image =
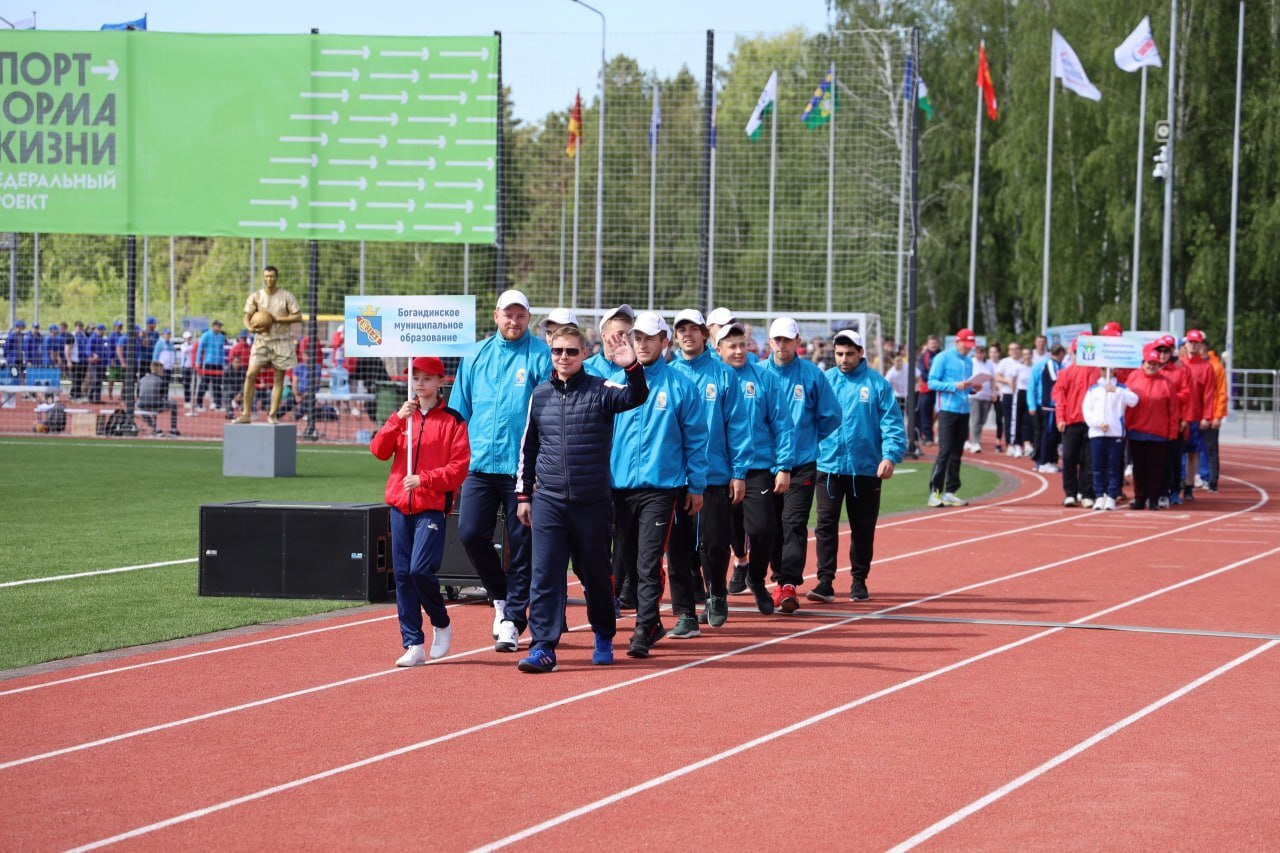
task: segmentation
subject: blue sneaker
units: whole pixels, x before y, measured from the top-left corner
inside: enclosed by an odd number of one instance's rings
[[[523,672],[532,673],[548,673],[556,671],[557,665],[554,651],[547,649],[538,648],[531,651],[528,657],[520,660],[518,664],[518,669]]]
[[[596,633],[594,643],[594,647],[591,661],[593,665],[611,665],[614,661],[614,655],[613,642],[611,638]]]
[[[1175,492],[1169,496],[1169,501],[1172,506],[1179,506],[1183,504],[1183,501],[1181,496]]]

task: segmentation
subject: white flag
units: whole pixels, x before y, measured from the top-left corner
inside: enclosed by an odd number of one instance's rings
[[[1145,66],[1162,67],[1162,62],[1151,32],[1149,17],[1144,17],[1140,23],[1121,45],[1115,49],[1114,56],[1118,67],[1127,72],[1134,72]]]
[[[1065,87],[1090,100],[1097,101],[1101,100],[1101,93],[1089,80],[1075,52],[1055,28],[1052,33],[1053,71],[1054,76],[1062,79]]]
[[[745,129],[745,133],[752,139],[759,139],[762,132],[763,120],[776,103],[778,82],[776,69],[771,74],[758,100],[757,104]]]

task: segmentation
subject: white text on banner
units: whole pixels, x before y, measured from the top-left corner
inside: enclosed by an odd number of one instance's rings
[[[344,308],[344,334],[346,355],[354,357],[412,357],[416,356],[465,357],[472,354],[476,343],[475,326],[475,297],[458,295],[430,296],[346,296]]]

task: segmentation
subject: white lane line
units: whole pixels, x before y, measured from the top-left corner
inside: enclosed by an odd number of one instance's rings
[[[475,849],[475,853],[500,849],[667,783],[757,747],[774,741],[874,701],[994,656],[1068,629],[1055,627],[984,652],[883,689],[742,743],[723,751],[561,814]],[[1083,623],[1273,554],[1280,550],[1276,548],[1212,571],[1075,620],[1071,624]],[[1252,652],[1250,656],[1274,645],[1279,641],[1270,641]],[[843,620],[842,625],[854,620]]]
[[[221,451],[222,447],[221,443],[207,444],[188,442],[150,442],[146,441],[124,442],[113,440],[98,442],[76,442],[54,439],[47,441],[0,439],[0,446],[21,446],[94,448],[163,450],[212,451]],[[297,447],[298,454],[316,453],[314,454],[369,455],[366,447],[358,446],[352,449]]]
[[[1129,726],[1259,655],[1275,647],[1280,641],[1271,640],[1228,662],[1106,728],[1013,780],[891,848],[889,853],[904,853],[932,838],[1057,767]]]
[[[4,588],[65,580],[135,571],[154,568],[188,564],[197,562],[198,557],[185,559],[157,562],[59,575],[24,579],[0,583],[0,588]]]
[[[144,835],[309,784],[462,737],[628,687],[756,650],[860,621],[863,617],[857,614],[843,620],[820,625],[628,680],[571,696],[395,749],[143,826],[76,848],[72,852],[92,850]],[[678,777],[706,765],[850,709],[1002,652],[1068,629],[1052,628],[914,678],[770,734],[698,763],[664,775],[659,780]],[[1175,584],[1073,621],[1088,621],[1280,551],[1276,549]],[[591,810],[663,783],[657,779],[598,802]],[[1096,550],[1091,556],[1142,542],[1136,540]],[[497,842],[481,849],[496,849],[526,836]],[[1262,496],[1254,507],[1260,507],[1268,501],[1267,492],[1253,485]],[[884,614],[913,604],[907,603],[879,611]],[[999,580],[962,587],[959,592]],[[539,824],[538,833],[555,824]],[[1045,568],[1080,558],[1049,563]],[[580,809],[568,814],[575,817],[586,812]],[[1213,517],[1200,524],[1214,522]],[[1156,534],[1148,539],[1168,534]],[[951,593],[932,596],[938,598]]]

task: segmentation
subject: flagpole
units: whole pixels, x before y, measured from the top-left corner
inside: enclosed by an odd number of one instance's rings
[[[659,129],[651,117],[651,130],[650,151],[651,167],[649,221],[649,252],[648,275],[648,309],[653,310],[655,302],[655,236],[656,214],[656,169],[659,138]],[[659,115],[659,89],[655,84],[654,91],[654,116]]]
[[[967,318],[966,327],[972,330],[974,325],[976,286],[976,264],[978,229],[978,210],[980,186],[981,143],[982,133],[982,115],[984,104],[984,92],[982,86],[977,86],[977,107],[975,125],[975,140],[974,173],[971,206],[971,238],[969,268]]]
[[[832,77],[830,91],[832,106],[830,118],[827,217],[827,257],[826,280],[826,312],[830,323],[833,309],[834,238],[834,185],[836,117],[835,102],[837,81],[834,61],[831,67]]]
[[[1048,133],[1043,251],[1042,297],[1040,333],[1047,329],[1049,322],[1049,289],[1051,214],[1054,120],[1056,80],[1054,60],[1051,54],[1048,120]]]
[[[573,212],[572,250],[571,265],[571,288],[572,300],[570,304],[576,310],[578,306],[578,257],[579,235],[579,216],[580,156],[582,145],[582,136],[580,132],[575,148],[574,161],[574,189]]]
[[[771,148],[769,182],[768,221],[767,256],[767,280],[766,308],[767,314],[772,318],[774,297],[773,263],[774,259],[774,231],[775,213],[774,209],[775,193],[776,166],[777,118],[778,111],[777,94],[775,90],[774,97],[774,102],[771,107]]]
[[[561,200],[561,214],[559,268],[558,305],[564,306],[566,260],[567,202],[562,193]]]
[[[903,306],[903,290],[905,223],[908,153],[908,142],[906,132],[907,109],[911,108],[909,102],[904,101],[901,126],[903,130],[901,140],[899,210],[896,273],[896,291],[894,340],[901,349],[903,343],[902,332]],[[908,361],[912,360],[909,355]]]
[[[1176,130],[1175,113],[1177,29],[1177,0],[1171,0],[1171,26],[1167,105],[1167,117],[1170,127],[1170,134],[1167,144],[1167,171],[1164,190],[1164,213],[1162,247],[1161,300],[1159,328],[1167,331],[1170,327],[1170,302],[1171,250],[1173,207],[1174,155]]]
[[[705,307],[707,311],[713,310],[714,304],[714,262],[716,197],[715,192],[716,183],[717,145],[712,143],[710,154],[709,181],[708,251],[707,260],[707,302]]]
[[[1134,228],[1131,285],[1131,308],[1130,329],[1138,329],[1140,237],[1144,160],[1145,117],[1147,97],[1147,67],[1144,63],[1141,69],[1140,108],[1138,127],[1137,170],[1135,197]]]
[[[1237,237],[1239,190],[1239,168],[1244,36],[1245,0],[1239,0],[1239,14],[1233,145],[1230,223],[1227,316],[1223,355],[1229,384],[1234,361],[1234,335]]]

